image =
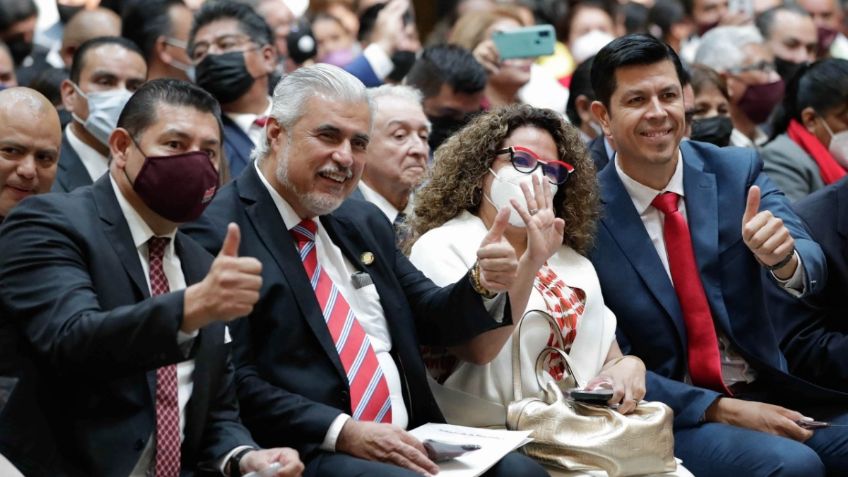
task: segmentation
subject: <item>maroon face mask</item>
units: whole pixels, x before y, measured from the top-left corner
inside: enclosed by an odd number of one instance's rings
[[[145,156],[145,162],[133,182],[124,168],[125,174],[142,201],[155,213],[168,220],[177,223],[183,223],[193,221],[201,215],[216,193],[219,179],[216,171],[207,153],[200,151],[192,151],[170,156]],[[140,146],[136,145],[143,156]]]
[[[738,106],[746,115],[750,119],[757,124],[765,123],[775,106],[780,102],[783,97],[785,86],[783,80],[780,79],[772,83],[748,85],[743,95],[738,104]]]
[[[838,35],[838,31],[831,28],[822,26],[817,26],[818,46],[818,56],[821,57],[826,55],[829,51],[831,45]]]

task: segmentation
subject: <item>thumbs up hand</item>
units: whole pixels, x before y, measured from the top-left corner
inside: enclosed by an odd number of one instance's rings
[[[745,244],[752,252],[760,263],[770,267],[785,262],[780,268],[773,270],[775,275],[782,280],[790,279],[798,265],[798,261],[794,254],[794,240],[781,218],[776,217],[768,210],[759,211],[761,192],[759,186],[752,186],[749,191],[742,222],[742,237]]]
[[[509,208],[502,208],[496,216],[492,226],[480,245],[477,254],[480,285],[490,291],[499,293],[507,291],[515,280],[518,263],[515,251],[503,235],[507,225],[510,212]]]
[[[262,282],[261,272],[263,267],[258,260],[252,257],[239,257],[240,231],[238,225],[230,222],[223,244],[208,273],[202,281],[188,287],[185,292],[184,305],[184,315],[180,330],[189,333],[216,321],[228,321],[249,314],[258,300]]]

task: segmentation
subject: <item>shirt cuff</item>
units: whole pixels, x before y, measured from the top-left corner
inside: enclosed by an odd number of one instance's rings
[[[337,440],[344,425],[352,416],[342,413],[337,416],[330,426],[320,447],[320,449],[328,452],[335,452]]]
[[[770,272],[775,281],[789,294],[795,297],[801,297],[805,291],[805,285],[806,279],[804,267],[800,256],[796,250],[794,253],[798,264],[792,276],[786,280],[782,280],[775,275],[773,271]]]
[[[486,298],[481,296],[484,308],[485,308],[495,322],[499,323],[503,323],[505,309],[507,301],[507,293],[498,293],[497,295],[491,298]]]
[[[250,449],[257,450],[250,446],[238,446],[225,455],[218,463],[218,468],[223,475],[229,476],[228,470],[226,467],[227,463],[232,456],[237,453],[245,449]]]
[[[380,46],[375,43],[373,43],[364,48],[363,55],[368,62],[377,77],[382,81],[393,71],[394,65],[390,57]]]

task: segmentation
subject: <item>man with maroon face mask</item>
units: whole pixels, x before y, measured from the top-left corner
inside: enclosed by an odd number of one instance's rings
[[[178,224],[195,219],[216,194],[221,143],[220,109],[212,96],[193,85],[177,80],[154,80],[141,87],[127,103],[108,142],[111,159],[110,171],[93,184],[68,195],[49,194],[26,200],[6,218],[0,238],[0,306],[6,319],[21,328],[26,352],[31,354],[42,378],[36,399],[48,419],[65,472],[71,475],[179,476],[205,469],[234,476],[275,466],[274,476],[299,476],[303,467],[295,451],[284,448],[261,450],[239,421],[231,366],[228,360],[230,336],[225,322],[251,312],[261,286],[261,264],[252,258],[238,256],[239,228],[230,224],[220,254],[215,259],[177,229]],[[0,432],[14,434],[17,430],[4,428]]]
[[[785,86],[776,69],[774,55],[755,26],[728,26],[715,28],[706,34],[702,39],[695,57],[695,62],[705,65],[715,70],[726,80],[730,101],[730,113],[734,128],[730,140],[731,145],[741,147],[760,147],[768,140],[767,136],[760,128],[769,118],[774,108],[782,98]]]
[[[819,45],[818,58],[830,57],[848,59],[848,40],[842,32],[844,27],[843,22],[845,14],[838,0],[798,0],[797,4],[811,15],[817,28]]]

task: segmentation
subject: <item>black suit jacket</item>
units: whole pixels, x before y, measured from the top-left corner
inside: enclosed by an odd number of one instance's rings
[[[67,133],[63,134],[59,161],[57,165],[56,176],[51,191],[56,192],[69,192],[81,187],[92,184],[91,178],[77,153],[73,148],[67,138]]]
[[[286,224],[254,167],[249,167],[237,180],[223,188],[200,220],[186,227],[186,231],[213,253],[220,247],[227,222],[236,222],[241,228],[240,254],[256,257],[263,263],[261,297],[251,315],[232,324],[238,390],[244,422],[262,446],[292,445],[306,457],[319,446],[332,422],[342,411],[352,415],[348,381],[319,305],[288,230],[296,224]],[[347,200],[336,212],[319,218],[333,241],[355,267],[371,276],[380,297],[392,340],[392,356],[400,373],[410,428],[432,421],[441,422],[443,417],[428,387],[425,367],[418,350],[420,343],[458,344],[482,332],[499,326],[484,309],[481,299],[466,278],[449,287],[439,288],[417,270],[395,246],[393,229],[379,209],[365,201]],[[364,264],[360,258],[365,251],[373,253],[374,263]]]
[[[767,289],[771,317],[782,340],[781,346],[786,356],[791,371],[822,385],[848,391],[848,306],[845,295],[848,290],[848,177],[809,195],[795,204],[794,208],[809,230],[810,234],[820,245],[825,254],[828,271],[828,279],[822,291],[801,301],[784,296],[774,286]]]
[[[597,172],[599,172],[610,162],[610,158],[608,157],[604,141],[604,135],[599,135],[588,143],[587,147],[589,151]]]
[[[41,377],[35,397],[49,424],[69,475],[126,476],[132,471],[155,427],[155,369],[187,359],[176,339],[182,318],[184,290],[152,297],[128,226],[117,201],[108,174],[89,187],[83,187],[70,194],[47,194],[28,199],[19,205],[4,222],[0,234],[0,302],[3,317],[20,330],[24,352],[29,352]],[[193,475],[200,468],[213,469],[218,460],[237,445],[255,445],[246,429],[240,425],[224,324],[213,324],[202,329],[192,344],[189,356],[195,360],[192,396],[186,408],[185,437],[182,446],[182,475]],[[206,275],[213,257],[180,232],[174,241],[187,284],[196,283]],[[3,428],[0,433],[14,436],[16,429]],[[15,463],[18,456],[1,451]]]

